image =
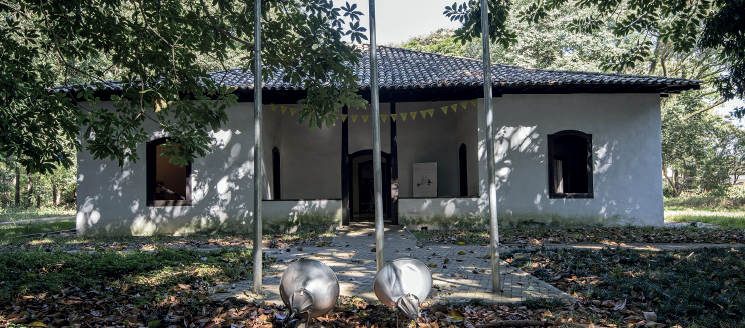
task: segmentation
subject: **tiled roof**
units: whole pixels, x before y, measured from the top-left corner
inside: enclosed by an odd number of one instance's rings
[[[440,88],[447,87],[475,87],[483,85],[482,62],[476,59],[383,46],[378,46],[379,73],[380,77],[379,86],[381,90]],[[498,64],[492,64],[492,82],[495,87],[582,85],[620,85],[677,86],[678,90],[698,87],[702,81],[674,78],[635,75],[534,69]],[[232,69],[209,73],[221,84],[239,89],[253,89],[254,81],[252,72],[239,69]],[[369,46],[365,45],[362,50],[363,57],[356,71],[361,81],[361,89],[370,89],[370,57]],[[276,71],[270,80],[265,81],[264,90],[302,90],[302,88],[282,81],[284,74]],[[113,82],[109,90],[115,90],[120,86]]]
[[[383,46],[378,46],[379,88],[384,89],[404,89],[473,86],[483,86],[482,60]],[[593,85],[607,85],[626,84],[696,86],[702,81],[674,78],[635,75],[534,69],[498,64],[492,64],[492,80],[494,86],[569,85],[586,84]],[[212,73],[214,78],[229,86],[253,89],[253,73],[234,69]],[[356,73],[361,78],[361,89],[370,89],[370,57],[369,46],[364,46],[361,65],[356,68]],[[283,74],[279,73],[265,83],[265,89],[274,90],[298,90],[298,87],[282,82]]]

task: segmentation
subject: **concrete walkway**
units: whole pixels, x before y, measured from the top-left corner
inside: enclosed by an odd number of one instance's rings
[[[400,258],[414,258],[426,264],[433,264],[437,266],[430,269],[433,276],[433,287],[428,301],[465,301],[476,299],[494,303],[518,302],[530,298],[563,298],[567,300],[574,300],[571,296],[502,261],[500,268],[503,286],[502,292],[496,293],[491,292],[491,260],[486,258],[490,248],[471,245],[467,246],[445,245],[417,246],[416,239],[411,233],[399,226],[387,226],[385,230],[385,260],[389,261]],[[329,266],[336,274],[340,284],[341,296],[356,296],[369,301],[377,300],[372,285],[376,271],[374,226],[370,224],[354,224],[337,231],[332,243],[323,247],[305,246],[301,252],[294,249],[289,253],[284,249],[266,251],[267,256],[276,258],[276,265],[269,270],[265,270],[265,276],[263,280],[264,295],[257,295],[252,292],[252,282],[247,281],[223,288],[229,293],[216,293],[217,299],[233,296],[249,300],[261,299],[281,303],[278,286],[282,272],[297,259],[306,257],[318,260]]]

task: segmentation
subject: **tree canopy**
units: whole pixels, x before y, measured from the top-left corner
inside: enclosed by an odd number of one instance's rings
[[[217,129],[228,120],[225,109],[236,102],[234,91],[209,78],[209,70],[239,67],[251,69],[255,41],[253,37],[253,5],[227,0],[169,0],[147,1],[109,0],[55,0],[40,2],[24,0],[0,0],[0,110],[0,157],[6,158],[12,156],[30,171],[50,172],[57,165],[72,166],[72,153],[84,148],[98,158],[109,158],[120,163],[139,160],[135,146],[148,138],[142,122],[149,120],[159,124],[173,142],[165,150],[179,164],[183,164],[207,153],[210,140],[209,132]],[[262,2],[262,42],[265,79],[281,69],[287,74],[284,80],[309,90],[300,115],[317,126],[333,124],[332,113],[344,105],[359,107],[365,102],[357,93],[359,84],[352,68],[361,58],[360,51],[344,40],[358,43],[366,38],[359,21],[361,14],[354,5],[336,6],[329,0],[287,0]],[[113,108],[104,108],[93,91],[114,87],[122,87],[121,95],[114,96]],[[72,86],[66,94],[54,88],[60,85]],[[77,138],[81,132],[85,143]]]
[[[704,51],[713,50],[717,52],[720,62],[726,69],[718,78],[716,85],[725,99],[745,98],[745,17],[745,0],[710,0],[688,1],[666,0],[549,0],[536,1],[518,11],[512,10],[514,3],[508,0],[488,0],[490,13],[489,30],[491,40],[507,48],[517,42],[519,29],[509,20],[512,14],[521,22],[536,24],[551,17],[551,13],[569,6],[576,10],[566,28],[574,32],[588,34],[607,29],[617,38],[624,39],[637,35],[641,36],[625,53],[604,57],[603,68],[618,71],[635,67],[655,52],[658,44],[669,45],[676,53],[689,53],[697,50]],[[463,27],[455,31],[455,38],[463,43],[481,35],[480,21],[481,13],[480,1],[470,0],[465,2],[446,7],[444,14],[454,20],[461,22]]]
[[[253,5],[227,0],[64,0],[41,2],[26,0],[0,0],[0,124],[0,158],[12,157],[31,172],[49,172],[59,165],[67,167],[73,164],[71,154],[84,148],[98,158],[109,158],[120,163],[139,160],[135,147],[148,139],[143,123],[150,120],[161,126],[175,144],[166,144],[166,153],[179,165],[209,152],[210,133],[228,120],[225,109],[237,100],[232,90],[209,78],[209,71],[238,67],[251,70],[253,54]],[[596,59],[600,69],[649,73],[678,60],[677,55],[698,52],[710,54],[706,62],[723,99],[743,97],[745,76],[745,22],[741,17],[745,9],[745,0],[687,1],[663,0],[559,0],[530,2],[502,0],[490,0],[490,39],[503,47],[496,53],[517,62],[529,57],[538,60],[532,66],[553,65],[564,56],[551,58],[550,48],[580,49],[576,56]],[[359,22],[362,13],[353,5],[336,6],[331,0],[268,0],[262,2],[262,39],[265,79],[283,69],[286,81],[308,90],[299,116],[313,127],[333,124],[333,113],[343,106],[358,107],[366,103],[358,94],[358,79],[353,70],[362,55],[351,43],[367,39]],[[445,15],[464,24],[454,34],[454,41],[463,43],[480,35],[480,1],[471,0],[445,8]],[[573,31],[577,37],[550,44],[536,40],[520,50],[535,51],[537,56],[523,56],[510,50],[527,27],[549,21],[549,28]],[[94,92],[115,86],[123,89],[114,99],[113,108],[105,108]],[[558,21],[550,21],[561,10],[568,12]],[[74,86],[65,93],[54,88],[61,85]],[[697,78],[683,68],[681,77]],[[566,60],[567,69],[585,69],[571,66]],[[649,58],[661,59],[650,63]]]

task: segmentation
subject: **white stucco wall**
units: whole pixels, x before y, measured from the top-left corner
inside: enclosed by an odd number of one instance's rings
[[[418,114],[416,121],[409,118],[405,121],[397,123],[399,176],[399,198],[408,198],[413,197],[413,163],[437,162],[438,186],[438,197],[459,197],[458,152],[460,144],[465,142],[469,151],[469,162],[476,164],[475,141],[475,133],[469,138],[468,128],[476,129],[476,121],[468,121],[469,111],[475,112],[473,105],[469,103],[469,109],[464,111],[459,107],[458,112],[454,113],[449,108],[447,116],[442,112],[441,107],[460,103],[461,101],[444,102],[397,103],[397,113],[414,112]],[[434,116],[423,119],[418,112],[434,108]],[[477,179],[477,174],[468,175],[475,195]]]
[[[262,202],[262,215],[265,228],[269,226],[270,230],[291,233],[303,230],[329,230],[341,225],[342,217],[342,204],[340,200],[302,200],[298,201],[268,201]]]
[[[108,234],[113,235],[150,235],[155,234],[176,235],[217,232],[251,233],[253,225],[253,103],[240,103],[228,109],[229,120],[220,131],[213,133],[212,152],[192,163],[192,206],[147,206],[146,191],[146,144],[139,145],[136,150],[141,159],[136,163],[127,162],[121,169],[115,161],[96,160],[87,152],[78,153],[78,196],[77,230],[80,235]],[[315,200],[307,201],[268,202],[264,206],[264,231],[287,231],[288,222],[320,222],[326,227],[336,226],[340,222],[338,201]],[[271,148],[286,145],[291,153],[296,144],[281,139],[283,126],[269,105],[264,105],[264,147],[263,162],[265,199],[271,199]],[[153,122],[148,121],[143,124],[146,131],[153,131],[150,140],[165,136]],[[290,156],[282,161],[283,166],[298,159]],[[111,102],[105,103],[100,106],[111,107]]]
[[[662,225],[664,216],[661,178],[660,103],[658,94],[575,94],[571,95],[506,95],[494,99],[495,119],[495,169],[497,173],[498,213],[500,225],[511,226],[573,226]],[[594,195],[593,199],[548,199],[547,135],[563,130],[576,130],[592,134],[593,183]],[[437,227],[442,218],[452,220],[466,216],[474,217],[487,215],[486,163],[484,107],[481,98],[478,103],[479,111],[479,186],[480,200],[463,203],[456,213],[447,209],[454,200],[433,199],[428,202],[402,203],[399,208],[403,223],[413,230],[421,226]],[[487,221],[474,219],[474,224]],[[431,218],[422,222],[421,217]]]
[[[534,219],[542,222],[554,221],[559,224],[568,224],[572,223],[598,225],[662,225],[664,216],[661,173],[661,123],[659,94],[578,94],[574,95],[506,95],[494,100],[496,114],[496,168],[498,183],[499,212],[505,221],[522,221]],[[576,130],[592,134],[592,150],[594,199],[548,199],[547,136],[563,130]]]
[[[335,126],[330,127],[316,128],[311,132],[307,122],[298,125],[299,113],[291,116],[289,110],[278,118],[281,131],[281,187],[282,199],[341,199],[341,141],[342,129],[339,120]],[[281,105],[300,109],[300,105]]]
[[[659,95],[655,94],[577,94],[573,95],[507,95],[494,99],[496,123],[496,168],[498,180],[499,221],[507,226],[638,225],[661,225],[663,221],[662,187],[659,175],[661,168]],[[214,134],[212,153],[192,163],[192,207],[146,207],[146,144],[137,147],[141,160],[119,168],[116,162],[93,159],[87,152],[79,153],[77,229],[81,235],[98,234],[144,235],[149,234],[183,234],[214,231],[247,233],[251,231],[253,210],[253,103],[241,103],[228,109],[229,122]],[[397,103],[397,114],[435,108],[435,117],[397,120],[399,177],[399,214],[404,224],[437,228],[437,220],[478,223],[485,214],[486,160],[483,103],[480,99],[476,110],[470,102],[467,109],[444,115],[439,108],[459,102]],[[302,215],[309,220],[335,220],[337,203],[341,196],[341,124],[311,131],[306,124],[297,125],[298,114],[281,113],[266,104],[264,111],[264,199],[273,199],[271,149],[276,147],[281,151],[282,202],[267,202],[264,208],[265,218],[291,221]],[[548,199],[547,135],[563,130],[577,130],[593,135],[593,199]],[[421,162],[438,162],[438,199],[409,199],[412,195],[412,165]],[[372,148],[371,120],[364,124],[360,117],[349,125],[349,154]],[[462,142],[468,147],[468,193],[477,197],[459,198],[458,148]],[[390,154],[390,126],[389,122],[381,124],[382,150]],[[369,115],[369,108],[348,110],[350,115]],[[154,123],[146,122],[145,129],[159,131]],[[389,114],[389,104],[381,104],[381,113]],[[286,225],[279,221],[271,224],[280,228]],[[164,136],[154,131],[150,139]]]

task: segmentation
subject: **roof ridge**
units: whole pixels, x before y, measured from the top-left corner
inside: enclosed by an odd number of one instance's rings
[[[451,55],[432,52],[419,50],[415,49],[411,49],[398,47],[383,45],[379,45],[376,47],[382,48],[387,48],[406,51],[419,53],[426,54],[434,55],[442,57],[446,57],[460,59],[465,59],[465,60],[481,62],[481,60],[479,59],[472,58],[468,57]],[[361,44],[368,47],[366,48],[369,48],[369,43]]]

